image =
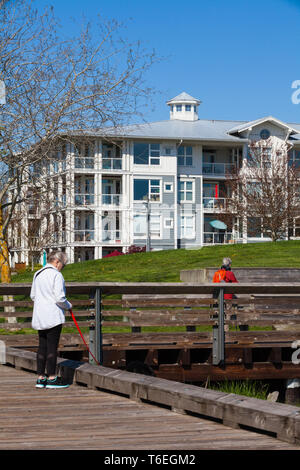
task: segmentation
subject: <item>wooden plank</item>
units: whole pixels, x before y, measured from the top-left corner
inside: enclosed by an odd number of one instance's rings
[[[0,366],[0,394],[1,398],[0,405],[1,414],[5,414],[5,420],[1,421],[0,440],[0,450],[33,449],[46,450],[73,449],[80,450],[96,449],[127,450],[132,448],[132,441],[136,450],[169,449],[180,453],[181,449],[193,450],[202,449],[251,449],[255,450],[266,449],[298,449],[298,447],[268,436],[243,430],[232,429],[219,423],[206,420],[200,417],[182,415],[163,408],[131,400],[99,390],[92,390],[75,384],[67,390],[54,391],[34,390],[34,376],[30,373]]]
[[[212,313],[214,311],[211,309],[207,309],[203,308],[199,309],[195,309],[183,310],[179,308],[169,309],[163,309],[165,310],[152,309],[138,310],[140,309],[128,310],[102,310],[102,316],[121,316],[132,317],[132,318],[136,317],[140,317],[147,316],[145,317],[154,316],[174,316],[178,315],[187,316],[206,316]]]
[[[97,288],[101,288],[103,294],[197,294],[213,294],[218,285],[211,283],[200,284],[186,283],[125,283],[103,282],[66,282],[67,293],[70,297],[72,293],[79,294],[89,294]],[[300,283],[292,282],[283,282],[267,283],[263,282],[261,283],[239,283],[222,285],[225,293],[246,294],[285,294],[300,294]],[[0,286],[0,295],[29,295],[31,287],[31,283],[16,283],[6,284],[2,283]]]
[[[219,367],[204,363],[200,364],[192,363],[189,369],[182,369],[179,364],[160,364],[158,368],[155,372],[156,377],[177,381],[185,381],[197,383],[205,382],[209,376],[210,382],[229,380],[285,380],[299,377],[300,367],[288,363],[282,364],[282,367],[277,367],[275,363],[265,362],[253,362],[249,364],[229,364],[224,368]]]
[[[23,322],[11,323],[7,323],[3,322],[5,323],[0,323],[0,328],[3,328],[9,330],[19,329],[32,328],[32,326],[31,322]],[[91,325],[91,321],[81,321],[80,323],[80,327],[88,327]],[[63,325],[65,327],[75,327],[74,322],[70,322],[66,321]]]
[[[143,296],[139,296],[141,297],[136,299],[130,300],[122,300],[122,306],[125,307],[172,307],[170,306],[177,307],[188,306],[201,307],[209,305],[209,306],[216,303],[216,299],[208,298],[189,298],[191,297],[183,298],[185,297],[177,298],[162,298],[164,299],[154,298],[150,299]]]
[[[75,381],[106,390],[124,394],[139,400],[147,399],[154,403],[170,406],[173,408],[185,410],[237,424],[251,426],[261,430],[274,432],[280,440],[284,440],[294,443],[299,437],[298,433],[300,419],[298,408],[293,406],[267,402],[247,397],[210,390],[190,385],[178,383],[154,377],[140,375],[107,368],[75,363],[71,361],[59,360],[59,365],[63,374],[73,369],[75,373]],[[21,364],[35,371],[36,363],[36,353],[26,353],[8,348],[7,360],[16,365]]]

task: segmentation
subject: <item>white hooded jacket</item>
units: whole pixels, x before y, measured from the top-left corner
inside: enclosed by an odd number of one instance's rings
[[[65,322],[64,310],[72,309],[72,305],[66,298],[65,283],[62,274],[51,264],[47,264],[34,275],[30,296],[34,303],[32,322],[32,328],[39,330],[49,329]]]

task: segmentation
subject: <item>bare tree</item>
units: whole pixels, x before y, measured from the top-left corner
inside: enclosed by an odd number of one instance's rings
[[[239,172],[230,176],[227,183],[230,189],[231,196],[227,208],[227,216],[239,218],[249,236],[263,235],[270,238],[274,241],[288,237],[289,230],[294,220],[300,213],[299,182],[299,172],[289,157],[290,145],[275,138],[271,138],[250,143],[247,160]]]
[[[143,82],[144,73],[154,62],[156,54],[142,50],[141,43],[130,44],[123,36],[122,26],[115,21],[106,22],[101,20],[95,27],[81,25],[81,34],[76,38],[62,39],[58,23],[51,8],[40,13],[33,8],[30,0],[20,0],[16,2],[9,2],[2,0],[0,4],[0,80],[5,82],[6,92],[6,103],[0,106],[0,254],[1,278],[3,282],[10,282],[10,273],[6,238],[7,228],[16,205],[21,202],[21,188],[33,179],[32,169],[41,161],[47,159],[56,148],[59,135],[66,142],[73,142],[75,136],[88,135],[89,130],[126,124],[130,116],[139,114],[139,105],[148,100],[150,91]]]

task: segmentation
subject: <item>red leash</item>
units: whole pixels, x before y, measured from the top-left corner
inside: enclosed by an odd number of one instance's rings
[[[82,333],[75,317],[72,310],[70,310],[71,315],[77,329],[87,349],[89,353],[98,365],[100,365],[100,364],[91,352],[88,345],[87,344]]]

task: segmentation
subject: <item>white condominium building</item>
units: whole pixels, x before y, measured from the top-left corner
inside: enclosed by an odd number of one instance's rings
[[[229,243],[245,243],[269,240],[265,234],[243,228],[240,219],[234,217],[231,227],[217,223],[230,195],[226,182],[228,174],[240,169],[247,159],[249,142],[253,139],[262,141],[272,137],[294,145],[290,155],[295,162],[300,162],[300,124],[288,124],[270,116],[249,122],[201,119],[201,102],[186,93],[182,93],[167,102],[169,109],[169,119],[157,122],[128,126],[104,132],[90,130],[89,135],[75,136],[72,143],[66,139],[57,153],[44,164],[45,184],[49,188],[48,207],[33,197],[32,204],[23,208],[22,225],[27,231],[25,237],[17,220],[13,221],[9,235],[9,243],[12,263],[24,261],[30,263],[30,257],[34,257],[34,262],[41,262],[43,250],[62,248],[68,255],[70,262],[101,258],[115,250],[126,252],[132,245],[154,250],[161,250],[183,248],[199,248],[205,245]],[[300,233],[295,223],[293,236],[297,237]],[[35,239],[37,243],[30,245],[30,241]]]

